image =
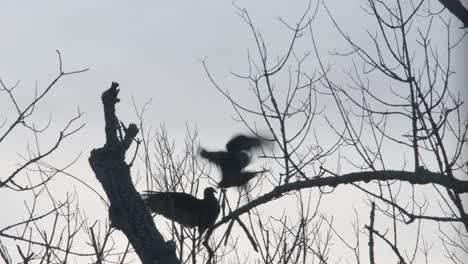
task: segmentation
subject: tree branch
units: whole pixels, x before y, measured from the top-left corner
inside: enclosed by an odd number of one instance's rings
[[[248,211],[253,208],[270,201],[279,198],[286,193],[302,189],[316,187],[323,187],[327,186],[332,187],[336,187],[343,184],[347,184],[359,182],[365,182],[367,183],[374,180],[379,181],[399,180],[400,181],[418,185],[432,184],[436,184],[452,190],[458,193],[468,193],[468,181],[464,181],[456,179],[450,179],[442,174],[431,172],[427,170],[418,170],[417,172],[399,171],[383,171],[355,172],[338,176],[314,178],[303,181],[298,181],[291,183],[281,185],[276,187],[270,192],[263,195],[258,198],[234,211],[215,224],[213,228],[214,229]]]
[[[454,15],[461,20],[461,21],[464,25],[464,28],[468,28],[468,11],[460,0],[439,0],[440,3],[446,8]]]

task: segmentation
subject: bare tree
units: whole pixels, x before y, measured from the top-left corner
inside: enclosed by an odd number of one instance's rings
[[[80,157],[79,153],[67,164],[61,165],[55,160],[59,155],[59,150],[64,149],[63,143],[70,139],[84,127],[83,114],[79,109],[74,117],[70,118],[62,128],[57,129],[57,123],[50,119],[44,124],[38,121],[37,114],[53,92],[65,80],[88,70],[65,71],[61,55],[57,50],[59,66],[57,74],[45,88],[36,87],[29,101],[25,101],[19,90],[24,88],[17,82],[11,86],[4,78],[0,79],[0,95],[6,104],[2,105],[2,112],[0,130],[0,143],[5,153],[21,153],[20,149],[10,149],[11,142],[23,142],[26,147],[26,153],[19,154],[15,164],[2,163],[4,171],[0,179],[0,191],[7,199],[2,201],[2,217],[14,219],[13,222],[0,227],[0,263],[65,263],[84,260],[88,263],[104,263],[108,261],[118,261],[118,263],[126,263],[126,255],[130,252],[130,248],[120,248],[111,237],[114,230],[108,224],[97,221],[90,223],[78,201],[79,197],[75,188],[69,188],[65,197],[56,194],[57,182],[62,183],[64,177],[93,190],[97,194],[96,198],[100,197],[98,192],[78,177],[68,171]],[[21,218],[16,219],[17,215],[13,214],[3,207],[8,203],[9,195],[24,199],[24,211]]]
[[[355,227],[357,241],[362,240],[361,233],[369,238],[369,263],[379,262],[376,249],[381,253],[390,250],[399,263],[411,263],[421,256],[427,257],[432,247],[428,246],[426,236],[432,237],[433,228],[438,228],[440,238],[436,243],[446,251],[432,254],[445,254],[453,263],[462,263],[467,251],[466,244],[468,222],[463,195],[468,192],[466,157],[462,155],[466,146],[468,126],[461,96],[450,81],[455,72],[451,63],[451,55],[464,39],[465,33],[451,35],[451,24],[433,12],[426,0],[414,3],[369,1],[364,11],[375,18],[377,33],[369,33],[370,42],[363,45],[358,43],[343,30],[325,4],[318,8],[327,13],[349,49],[335,54],[343,60],[350,58],[351,69],[346,69],[347,83],[340,81],[323,59],[314,29],[313,17],[319,9],[309,12],[293,26],[279,19],[292,33],[290,45],[282,55],[272,58],[262,35],[256,29],[246,10],[239,7],[239,13],[251,30],[256,46],[255,56],[249,53],[247,74],[234,74],[244,80],[257,101],[257,105],[248,105],[236,99],[215,80],[204,61],[205,69],[214,86],[229,100],[241,121],[255,134],[265,137],[257,129],[261,120],[271,133],[265,138],[274,142],[279,151],[268,151],[263,157],[281,169],[269,181],[273,189],[236,210],[216,223],[215,228],[291,192],[312,188],[318,191],[336,193],[338,186],[350,184],[370,201],[370,224]],[[357,262],[363,261],[359,243],[353,245],[339,233],[328,218],[329,230],[353,252]],[[402,234],[413,226],[416,231],[412,233],[414,242],[411,248],[404,248]],[[307,38],[313,48],[300,57],[295,45]],[[434,36],[442,30],[446,31],[445,48],[436,47]],[[264,258],[266,263],[284,258],[275,252]],[[329,263],[325,257],[317,255],[319,263]],[[304,71],[311,65],[316,65],[316,72]],[[286,227],[285,221],[274,228]],[[340,118],[334,118],[332,112],[338,113]],[[322,132],[327,128],[322,124],[328,124],[329,132]],[[335,140],[330,140],[330,134],[335,134]],[[406,153],[412,153],[412,158],[406,157]],[[395,163],[395,154],[401,163]],[[434,226],[422,228],[432,222]],[[319,102],[327,102],[327,108]],[[263,229],[264,223],[256,227]],[[262,244],[269,245],[270,239]],[[383,228],[376,228],[378,222]],[[408,171],[408,163],[413,164]],[[311,62],[312,54],[316,58]]]
[[[71,118],[57,134],[55,139],[50,146],[44,148],[42,142],[44,134],[49,134],[51,120],[44,125],[38,124],[34,119],[33,115],[60,80],[72,75],[81,73],[87,70],[82,70],[67,72],[63,70],[61,54],[57,51],[59,62],[59,72],[52,82],[44,89],[36,88],[33,97],[26,103],[18,99],[17,92],[21,84],[17,82],[13,85],[8,85],[6,81],[0,78],[0,93],[10,105],[4,105],[0,136],[0,144],[6,145],[9,140],[19,139],[23,133],[27,133],[32,142],[23,141],[28,146],[27,153],[19,156],[20,160],[15,166],[11,166],[12,171],[4,171],[0,181],[1,192],[12,192],[29,197],[26,201],[24,218],[15,223],[0,228],[0,257],[6,263],[16,263],[20,258],[23,263],[40,262],[47,263],[61,261],[67,261],[71,255],[87,255],[80,251],[75,251],[75,237],[82,224],[79,211],[76,202],[76,194],[72,192],[65,199],[61,201],[51,193],[50,188],[52,180],[73,164],[76,160],[65,166],[58,168],[49,164],[48,160],[61,146],[63,142],[80,130],[85,125],[80,123],[82,115],[79,109],[75,117]]]
[[[121,124],[115,114],[118,91],[116,82],[102,95],[106,124],[106,143],[103,147],[92,151],[89,161],[110,200],[109,215],[111,226],[125,233],[142,263],[276,263],[335,263],[340,261],[378,263],[386,260],[399,263],[421,263],[443,255],[448,263],[463,263],[467,256],[468,220],[464,198],[468,192],[467,161],[464,153],[467,142],[468,123],[459,89],[452,84],[454,73],[451,57],[465,39],[465,32],[453,34],[451,24],[426,1],[410,2],[369,0],[362,11],[375,19],[375,29],[368,31],[368,42],[360,43],[348,34],[323,1],[314,6],[310,4],[296,24],[278,19],[291,33],[289,46],[278,56],[272,56],[263,36],[256,28],[246,9],[236,8],[253,36],[255,51],[248,53],[246,74],[233,74],[244,81],[255,101],[250,104],[236,98],[216,80],[204,60],[203,65],[213,85],[231,103],[240,122],[256,136],[273,143],[264,147],[261,156],[269,171],[256,178],[247,189],[250,199],[246,198],[245,191],[220,190],[219,200],[222,210],[220,219],[201,238],[193,230],[156,216],[156,228],[130,177],[130,168],[137,160],[143,163],[144,189],[163,191],[181,191],[198,196],[202,185],[214,185],[217,180],[209,164],[197,158],[198,150],[197,131],[187,130],[187,139],[182,149],[177,149],[164,127],[154,131],[145,129],[143,116],[147,105],[138,114],[141,126]],[[345,77],[341,76],[325,60],[316,31],[315,16],[318,12],[326,13],[342,40],[341,51],[333,51],[337,60],[346,61]],[[354,219],[347,233],[342,230],[344,223],[336,223],[335,212],[346,205],[349,194],[357,197],[362,206],[346,219]],[[133,141],[143,145],[143,153],[129,155],[130,163],[124,160]],[[323,206],[324,200],[331,196],[341,200],[332,208]],[[446,33],[445,41],[435,44],[442,29]],[[309,50],[300,50],[298,42],[308,44]],[[140,130],[142,141],[134,139]]]

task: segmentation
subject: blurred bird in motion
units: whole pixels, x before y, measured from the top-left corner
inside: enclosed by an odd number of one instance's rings
[[[151,211],[162,215],[171,220],[175,221],[183,226],[191,228],[197,227],[201,236],[205,230],[213,225],[217,218],[220,212],[219,204],[214,194],[216,192],[213,188],[209,187],[204,190],[204,199],[199,199],[189,194],[180,192],[158,192],[146,191],[143,195],[143,199]]]
[[[251,157],[248,152],[263,145],[265,142],[257,137],[250,137],[243,135],[237,135],[226,144],[227,151],[219,151],[213,152],[202,149],[199,153],[201,157],[218,166],[221,171],[221,181],[218,183],[218,187],[222,188],[237,187],[243,187],[253,178],[258,174],[266,171],[267,170],[257,171],[244,171],[245,167],[251,162]]]

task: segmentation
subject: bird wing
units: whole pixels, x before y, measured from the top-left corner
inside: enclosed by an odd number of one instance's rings
[[[169,219],[179,223],[180,224],[187,227],[194,227],[199,225],[201,216],[204,206],[202,201],[189,194],[177,192],[147,192],[144,196],[145,202],[152,211],[162,215]]]
[[[200,156],[220,167],[223,172],[226,170],[231,171],[236,171],[240,172],[244,168],[250,163],[250,159],[249,155],[244,152],[229,152],[223,151],[213,152],[202,149],[200,153]]]
[[[213,163],[220,167],[223,166],[223,165],[228,157],[228,153],[224,151],[213,152],[202,149],[200,152],[200,156],[203,158],[208,160],[208,161]]]

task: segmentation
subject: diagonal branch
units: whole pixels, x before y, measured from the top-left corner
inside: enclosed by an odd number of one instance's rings
[[[464,181],[456,179],[448,179],[445,175],[428,171],[429,170],[418,170],[417,172],[399,171],[380,171],[356,172],[337,176],[314,178],[303,181],[298,181],[291,183],[281,185],[276,187],[270,192],[263,195],[258,198],[234,211],[215,224],[213,228],[214,229],[246,212],[247,212],[253,208],[276,199],[289,192],[307,188],[320,187],[336,187],[340,185],[359,182],[382,181],[397,180],[402,182],[406,182],[417,185],[436,184],[452,190],[458,193],[468,193],[468,181]]]
[[[460,0],[439,0],[440,3],[459,19],[460,19],[464,26],[464,28],[468,28],[468,11],[467,9]]]

